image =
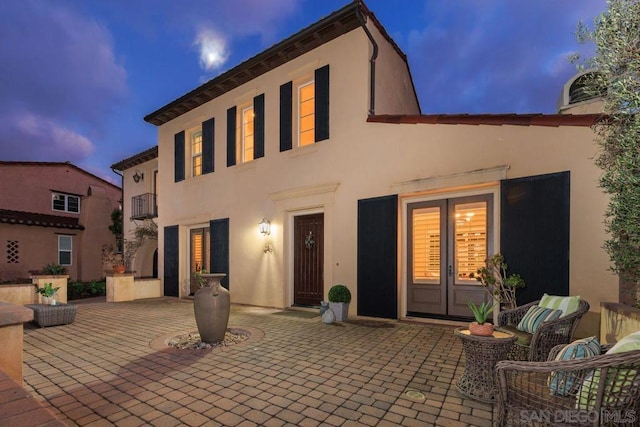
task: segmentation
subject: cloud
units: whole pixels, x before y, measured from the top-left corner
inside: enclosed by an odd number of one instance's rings
[[[210,71],[220,69],[225,63],[229,56],[226,45],[225,39],[214,31],[210,29],[201,29],[197,34],[193,45],[197,45],[200,51],[200,66],[206,71]]]
[[[15,112],[0,114],[0,141],[2,141],[2,159],[8,160],[55,161],[70,161],[77,162],[81,161],[91,154],[95,147],[89,139],[68,128],[61,126],[56,122],[45,117],[26,112]]]
[[[59,159],[63,153],[64,160],[81,160],[91,152],[91,143],[86,135],[98,135],[105,131],[106,117],[121,107],[128,93],[126,70],[116,60],[112,38],[107,28],[98,22],[66,7],[66,3],[24,0],[0,2],[0,40],[5,40],[0,45],[0,95],[2,102],[0,121],[5,127],[0,132],[0,157],[11,157],[16,160],[50,159],[43,156],[45,152]]]

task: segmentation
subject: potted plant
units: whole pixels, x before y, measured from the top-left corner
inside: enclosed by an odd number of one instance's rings
[[[42,297],[43,304],[57,305],[57,292],[61,287],[53,287],[51,283],[45,283],[42,287],[38,287],[38,285],[34,284],[35,288],[35,292],[41,295]]]
[[[494,307],[486,302],[484,302],[479,306],[468,300],[467,304],[474,315],[475,321],[469,324],[469,331],[471,335],[484,336],[489,336],[493,334],[494,329],[494,325],[487,321],[489,316],[493,310]]]
[[[102,260],[103,264],[112,267],[114,273],[123,274],[126,270],[126,264],[124,258],[124,254],[119,252],[111,245],[104,245],[102,249]]]
[[[512,309],[517,307],[516,294],[517,290],[524,287],[526,283],[522,277],[518,274],[507,275],[508,266],[503,255],[499,253],[494,255],[486,260],[486,266],[479,269],[474,273],[471,273],[470,277],[474,278],[481,283],[486,292],[499,304],[501,308]]]
[[[342,321],[346,320],[348,316],[348,312],[349,304],[351,300],[351,294],[348,288],[341,284],[335,284],[329,291],[328,297],[329,301],[329,309],[334,313],[336,321]]]

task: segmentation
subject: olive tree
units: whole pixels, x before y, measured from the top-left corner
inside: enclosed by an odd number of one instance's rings
[[[603,96],[603,116],[594,127],[600,149],[595,161],[602,172],[599,185],[611,197],[605,216],[605,226],[609,236],[604,245],[612,263],[612,270],[620,276],[620,301],[632,305],[638,304],[638,290],[640,283],[640,0],[608,0],[606,10],[595,19],[593,30],[580,22],[577,33],[580,42],[591,41],[596,45],[594,57],[582,62],[579,57],[572,58],[582,67],[594,68],[597,72],[589,74],[585,88],[590,94]]]

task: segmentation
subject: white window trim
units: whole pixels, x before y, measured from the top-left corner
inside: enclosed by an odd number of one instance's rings
[[[73,265],[73,238],[72,236],[64,235],[59,235],[58,238],[58,264],[62,266],[69,266]],[[62,264],[60,254],[63,252],[68,252],[70,255],[70,262],[67,264]],[[61,242],[62,238],[68,238],[70,242],[70,249],[68,250],[62,250],[61,247]]]
[[[297,95],[296,104],[297,111],[296,114],[296,120],[297,124],[296,129],[296,135],[297,147],[303,147],[301,144],[301,94],[301,90],[305,87],[315,83],[315,79],[309,79],[297,84],[296,89],[296,97]],[[313,146],[315,144],[315,140],[313,144],[309,144],[309,146]],[[316,94],[314,88],[314,100]],[[316,113],[314,109],[314,118]]]
[[[194,162],[197,157],[200,157],[202,161],[202,144],[203,144],[202,137],[202,131],[200,130],[191,133],[191,142],[190,146],[191,160],[191,176],[194,177],[202,175],[202,170],[200,175],[195,175],[194,172]],[[201,151],[197,153],[195,153],[193,148],[195,140],[199,135],[201,139],[200,146],[201,144]],[[201,170],[202,168],[202,162],[201,163]]]
[[[70,213],[79,214],[81,209],[81,197],[77,195],[70,194],[58,192],[52,192],[51,207],[52,211],[57,212],[65,212]],[[55,209],[54,205],[54,201],[57,196],[65,196],[64,209]],[[70,196],[77,199],[78,208],[77,212],[69,210],[69,200]]]

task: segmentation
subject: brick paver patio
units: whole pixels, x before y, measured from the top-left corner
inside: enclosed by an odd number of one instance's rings
[[[125,303],[80,303],[74,324],[45,328],[25,327],[24,358],[24,387],[68,425],[110,426],[219,426],[397,426],[491,426],[493,422],[492,406],[462,397],[455,388],[455,380],[462,375],[464,357],[462,347],[451,326],[415,324],[359,318],[340,324],[324,325],[318,316],[310,319],[276,315],[277,310],[242,306],[232,306],[230,325],[246,329],[253,333],[250,341],[222,349],[197,351],[180,351],[157,346],[166,337],[196,330],[191,301],[165,298]],[[409,397],[407,391],[421,391],[425,399]]]

